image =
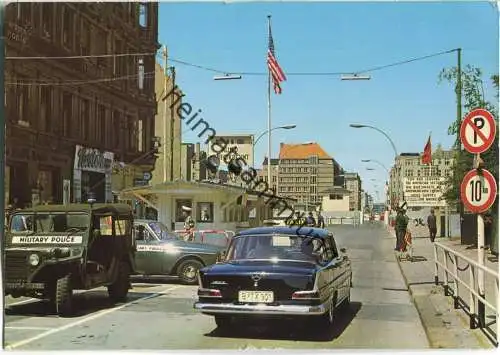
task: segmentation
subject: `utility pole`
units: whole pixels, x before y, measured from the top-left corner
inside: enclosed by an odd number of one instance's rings
[[[167,164],[168,160],[167,153],[167,137],[168,133],[167,126],[167,101],[165,96],[163,111],[163,181],[165,184],[168,180],[167,175]],[[165,44],[163,53],[164,55],[164,92],[166,96],[168,94],[167,87],[167,48]]]
[[[174,128],[175,122],[174,107],[175,103],[174,98],[176,91],[176,74],[175,67],[171,67],[172,83],[172,89],[171,102],[170,111],[171,115],[170,124],[170,181],[174,181]]]
[[[456,129],[457,129],[456,136],[456,140],[457,148],[460,152],[462,150],[461,146],[460,133],[460,127],[462,120],[462,81],[461,72],[462,74],[461,67],[461,53],[462,49],[458,47],[457,52],[457,83],[456,87],[457,103],[457,114]]]

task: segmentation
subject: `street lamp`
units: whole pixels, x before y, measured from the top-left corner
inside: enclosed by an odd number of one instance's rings
[[[240,75],[236,75],[226,74],[222,76],[214,76],[213,80],[237,80],[242,79],[242,76]]]
[[[286,125],[275,127],[270,130],[266,130],[261,133],[252,143],[252,166],[255,167],[255,146],[260,139],[266,134],[275,130],[280,129],[288,130],[296,128],[296,124],[288,124],[290,125]],[[271,165],[270,157],[268,157],[268,170],[270,170],[270,163]]]
[[[346,74],[341,75],[341,80],[346,81],[365,80],[371,80],[371,76],[367,75],[360,75],[355,73],[355,74],[346,75]]]
[[[398,154],[396,147],[393,141],[388,134],[384,131],[374,126],[363,124],[350,124],[350,127],[355,128],[369,128],[375,130],[380,133],[384,135],[390,143],[394,151],[395,157],[395,161],[394,166],[397,167],[396,163]],[[399,196],[399,191],[401,187],[402,184],[400,180],[401,180],[401,171],[399,171],[400,175],[398,179],[397,178],[398,184],[397,183],[398,198]],[[404,201],[404,193],[402,193],[402,197]]]
[[[361,161],[366,163],[371,162],[375,163],[379,165],[386,170],[386,171],[390,176],[390,173],[386,166],[380,162],[376,160],[372,159],[365,159],[361,160]]]

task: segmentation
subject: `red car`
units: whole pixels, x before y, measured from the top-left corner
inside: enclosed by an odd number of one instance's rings
[[[194,238],[193,242],[196,243],[212,245],[225,248],[227,247],[231,239],[235,233],[231,231],[219,230],[194,230]],[[178,235],[180,238],[185,239],[186,234],[186,230],[177,230],[173,232]]]

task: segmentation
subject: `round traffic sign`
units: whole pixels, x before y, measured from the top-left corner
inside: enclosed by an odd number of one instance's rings
[[[496,134],[496,125],[494,117],[489,111],[482,109],[475,109],[467,114],[461,124],[460,131],[460,137],[465,149],[469,152],[475,154],[482,153],[489,149],[494,141]]]
[[[489,209],[495,201],[497,193],[497,184],[494,176],[487,170],[482,169],[480,174],[478,170],[470,170],[464,177],[461,184],[461,198],[464,205],[468,210],[474,213],[481,213]]]

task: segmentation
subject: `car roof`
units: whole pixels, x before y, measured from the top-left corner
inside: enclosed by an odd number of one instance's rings
[[[93,212],[102,213],[131,214],[132,208],[127,204],[116,204],[96,203],[92,205],[86,203],[74,204],[60,204],[38,205],[33,207],[20,210],[16,211],[16,213],[19,212],[23,213],[28,212],[72,212],[89,212],[92,210]]]
[[[285,234],[290,235],[292,234],[300,236],[308,236],[318,238],[325,238],[329,236],[330,232],[327,230],[321,228],[288,226],[266,226],[264,227],[257,227],[244,230],[237,233],[237,236],[244,236],[272,234]]]

